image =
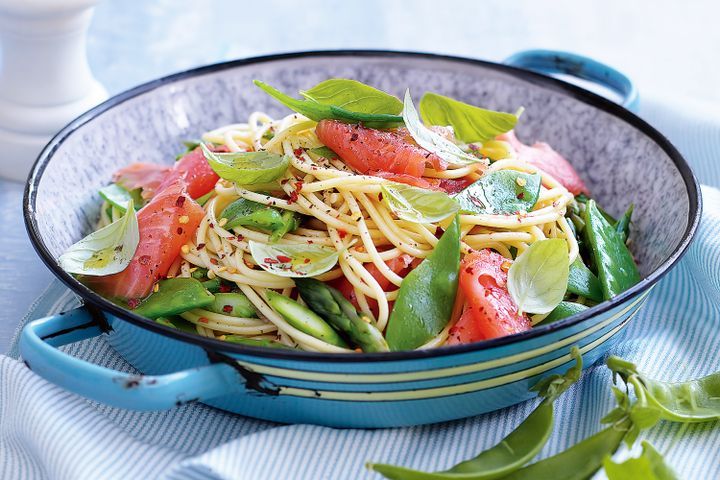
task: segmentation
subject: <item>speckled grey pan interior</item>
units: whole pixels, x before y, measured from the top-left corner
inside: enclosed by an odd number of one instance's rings
[[[635,203],[633,249],[644,278],[670,265],[673,256],[679,256],[692,233],[699,213],[699,192],[687,164],[664,138],[635,116],[608,101],[557,81],[508,67],[481,62],[418,54],[397,54],[386,52],[317,52],[313,54],[272,57],[212,66],[154,82],[115,98],[69,126],[41,156],[30,179],[27,213],[31,232],[42,255],[50,264],[64,249],[87,233],[98,217],[99,201],[97,190],[108,183],[114,170],[136,161],[171,164],[184,139],[198,138],[202,132],[230,122],[245,121],[249,113],[258,109],[277,117],[288,111],[251,84],[257,78],[290,93],[331,77],[353,78],[400,96],[407,86],[417,100],[427,89],[487,108],[514,111],[522,105],[526,109],[517,128],[518,137],[525,142],[546,141],[570,160],[601,204],[612,213],[619,214],[631,203]]]

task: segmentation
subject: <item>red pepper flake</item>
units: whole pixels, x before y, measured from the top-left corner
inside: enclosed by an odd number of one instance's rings
[[[279,261],[270,257],[267,257],[263,259],[263,262],[269,265],[277,264],[280,263]]]
[[[184,204],[186,199],[185,196],[179,196],[176,201],[175,204],[177,207],[182,208]]]
[[[233,309],[234,308],[230,305],[224,305],[222,309],[224,313],[232,313]]]
[[[142,265],[148,265],[151,259],[152,258],[148,255],[143,255],[138,258],[138,263]]]
[[[517,199],[521,199],[521,201],[524,197],[524,192],[520,192],[517,196]]]
[[[201,243],[197,245],[197,249],[198,251],[203,249],[206,245],[205,243]]]
[[[280,182],[281,185],[285,185],[288,181],[288,180],[286,177],[284,180],[283,178]]]
[[[469,274],[473,274],[473,268],[471,267],[467,267],[465,270],[465,272]]]
[[[299,197],[297,190],[293,190],[289,195],[288,203],[291,204],[296,203]]]
[[[228,285],[221,283],[219,288],[219,292],[223,293],[227,293],[231,292],[232,288]]]
[[[211,258],[210,261],[210,263],[214,265],[218,265],[218,260],[214,258]]]
[[[236,237],[234,236],[230,236],[226,238],[228,241],[232,241],[236,240]]]
[[[277,258],[277,260],[283,263],[288,263],[292,261],[292,258],[284,255],[278,255]]]
[[[128,308],[132,310],[133,309],[137,308],[140,303],[140,300],[135,298],[133,298],[128,300]]]
[[[207,323],[209,322],[208,318],[204,317],[200,317],[199,319],[198,317],[198,322],[203,323]]]
[[[304,148],[298,148],[293,151],[293,152],[296,157],[300,157],[304,151]]]
[[[238,241],[242,241],[244,238],[244,236],[242,235],[237,235],[237,237],[236,237]]]
[[[305,262],[306,264],[310,262],[310,259],[306,257],[304,260],[304,264]]]
[[[309,244],[313,244],[314,243],[313,240],[308,240],[307,243]]]
[[[357,140],[359,136],[358,135],[357,133],[353,133],[350,138],[350,141],[353,142]]]
[[[383,200],[383,196],[382,193],[378,193],[378,200],[381,201]]]
[[[183,228],[182,227],[178,227],[177,229],[177,233],[178,235],[182,235],[183,231]]]
[[[339,229],[338,232],[339,237],[342,239],[343,239],[347,236],[347,232],[341,229]]]

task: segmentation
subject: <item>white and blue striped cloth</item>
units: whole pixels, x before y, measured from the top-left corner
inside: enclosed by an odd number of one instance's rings
[[[6,357],[0,357],[0,479],[249,479],[379,479],[363,467],[368,460],[403,464],[426,470],[444,469],[496,443],[532,410],[534,401],[478,417],[431,426],[380,430],[342,430],[304,425],[283,426],[233,415],[202,405],[189,405],[165,412],[132,412],[94,404],[43,381],[18,361],[16,348]],[[638,363],[642,370],[663,379],[685,379],[720,370],[720,191],[704,186],[705,213],[697,239],[680,264],[652,292],[643,310],[635,317],[613,353]],[[598,365],[557,402],[556,429],[541,456],[552,455],[600,429],[599,419],[613,406],[608,370]],[[707,116],[645,103],[641,113],[670,137],[690,161],[699,180],[706,185],[720,187],[720,162],[714,154],[720,150],[720,122],[707,122]],[[720,457],[716,454],[720,439],[720,427],[717,423],[680,426],[663,422],[644,434],[684,479],[720,479]],[[133,370],[100,338],[69,347],[72,354],[120,370]],[[31,320],[73,307],[77,302],[60,284],[53,284],[27,315]]]

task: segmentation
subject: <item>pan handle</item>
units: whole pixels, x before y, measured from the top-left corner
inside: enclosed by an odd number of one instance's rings
[[[103,331],[88,310],[84,306],[65,313],[35,320],[25,325],[20,338],[20,354],[31,370],[45,379],[65,389],[99,402],[117,407],[138,410],[164,410],[192,401],[214,398],[231,392],[244,383],[238,372],[226,363],[217,363],[165,375],[151,376],[126,373],[93,364],[71,356],[61,351],[57,347],[101,335]]]
[[[581,79],[588,80],[601,85],[617,93],[621,98],[620,104],[631,111],[637,111],[639,98],[637,89],[631,80],[626,75],[611,67],[588,57],[561,51],[536,49],[519,52],[507,58],[503,63],[512,66],[527,69],[546,74],[567,74]]]

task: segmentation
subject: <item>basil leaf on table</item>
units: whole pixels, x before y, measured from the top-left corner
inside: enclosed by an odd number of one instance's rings
[[[642,454],[636,458],[630,458],[621,463],[614,463],[610,457],[605,458],[603,464],[604,470],[609,480],[635,480],[639,479],[648,480],[677,480],[678,478],[674,471],[666,464],[661,454],[654,449],[647,441],[642,441]]]
[[[576,295],[590,299],[596,302],[600,302],[604,300],[602,288],[599,280],[582,261],[579,256],[570,266],[567,287],[567,291]]]
[[[455,214],[459,208],[457,203],[444,192],[430,190],[397,183],[382,186],[382,199],[399,218],[414,223],[434,223]]]
[[[211,305],[215,297],[203,286],[201,282],[193,278],[172,278],[158,281],[158,290],[145,299],[133,312],[139,315],[149,318],[167,317],[188,311],[195,308],[201,308]]]
[[[230,229],[237,226],[247,226],[271,232],[270,242],[277,241],[287,233],[298,228],[300,224],[300,219],[299,215],[291,211],[285,211],[243,198],[240,198],[229,204],[222,212],[220,217],[228,220],[223,228]]]
[[[413,270],[403,280],[390,316],[386,333],[386,339],[391,350],[409,350],[422,346],[439,333],[447,324],[450,319],[457,292],[460,261],[460,237],[459,218],[456,216],[436,245],[435,249]]]
[[[550,313],[563,299],[568,281],[569,265],[567,243],[561,239],[548,239],[532,243],[513,263],[508,271],[507,288],[519,311],[539,314]]]
[[[213,170],[222,178],[242,185],[272,182],[283,175],[287,170],[291,159],[286,155],[280,155],[265,151],[221,153],[213,152],[203,143],[201,147],[205,157]]]
[[[139,243],[139,226],[132,198],[127,206],[125,214],[118,220],[93,232],[78,242],[69,247],[58,259],[59,264],[66,272],[91,276],[104,276],[117,273],[125,269],[131,261]]]
[[[441,135],[427,128],[422,122],[414,106],[408,89],[406,90],[402,115],[403,120],[408,131],[418,145],[428,151],[435,154],[449,164],[458,165],[466,165],[483,161],[473,155],[466,153],[458,146]]]
[[[387,114],[398,115],[402,110],[404,104],[396,97],[355,80],[345,79],[330,79],[322,82],[308,90],[299,92],[303,97],[321,104],[339,107],[352,112],[372,114]]]
[[[338,106],[321,103],[313,99],[308,99],[302,100],[293,98],[266,84],[258,80],[254,80],[255,85],[287,107],[294,111],[299,113],[314,121],[319,121],[325,119],[333,119],[353,123],[357,123],[361,122],[368,126],[377,127],[381,126],[385,127],[398,126],[403,122],[403,118],[395,114],[385,113],[367,113],[348,110]]]
[[[603,292],[604,299],[609,299],[621,293],[636,284],[640,281],[640,275],[631,253],[628,249],[622,236],[605,218],[597,207],[595,200],[588,200],[584,214],[585,227],[584,234],[594,258],[594,264],[598,271],[598,275]]]
[[[511,214],[521,211],[530,212],[537,202],[540,193],[541,179],[540,174],[530,174],[509,170],[499,170],[485,175],[453,197],[460,206],[461,211],[471,214]]]
[[[338,252],[333,248],[318,245],[298,244],[277,244],[271,245],[249,240],[249,246],[250,252],[254,260],[263,270],[279,276],[292,278],[317,276],[332,269],[338,260]]]
[[[117,184],[110,184],[100,189],[98,193],[105,200],[124,214],[129,203],[132,201],[136,211],[142,207],[143,200],[140,194],[140,189],[137,189],[130,191]]]
[[[445,96],[428,92],[422,98],[419,105],[421,116],[427,124],[445,126],[449,125],[453,127],[456,138],[466,143],[475,142],[485,142],[493,139],[498,135],[513,130],[519,118],[513,114],[488,110],[461,102]]]

